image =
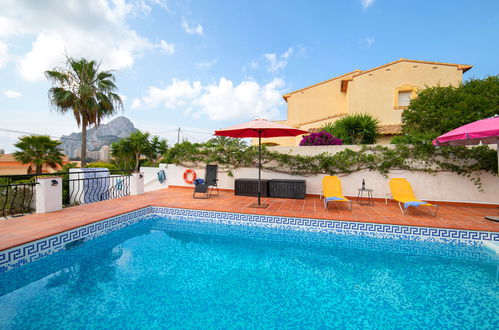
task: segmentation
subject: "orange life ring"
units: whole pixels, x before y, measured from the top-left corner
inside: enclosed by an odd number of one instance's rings
[[[187,169],[183,174],[183,178],[186,183],[191,184],[196,180],[197,176],[195,171],[191,169]],[[191,177],[193,178],[189,179],[189,175],[193,176]]]

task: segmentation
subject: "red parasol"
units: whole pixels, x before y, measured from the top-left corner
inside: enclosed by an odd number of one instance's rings
[[[261,138],[280,137],[291,137],[303,134],[308,134],[308,132],[306,131],[287,126],[264,119],[256,119],[249,122],[214,131],[216,136],[224,136],[238,138],[259,138],[259,156],[258,187],[258,203],[255,207],[266,207],[269,206],[260,204],[261,192],[260,182],[261,178]]]

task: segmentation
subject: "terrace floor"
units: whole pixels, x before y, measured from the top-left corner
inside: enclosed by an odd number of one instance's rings
[[[441,205],[437,217],[431,216],[427,207],[411,208],[407,215],[402,215],[396,202],[390,202],[386,206],[384,201],[375,201],[374,205],[359,205],[354,200],[352,212],[340,203],[330,203],[328,211],[324,208],[323,203],[318,197],[308,197],[304,200],[273,198],[262,198],[262,202],[270,205],[267,209],[250,208],[249,205],[256,201],[255,197],[235,196],[233,192],[221,191],[219,196],[215,195],[208,199],[192,199],[192,189],[178,188],[170,188],[147,193],[137,196],[132,196],[95,203],[67,208],[54,212],[42,214],[33,214],[6,220],[0,220],[0,251],[84,225],[148,206],[159,206],[268,215],[281,216],[304,217],[338,220],[447,228],[487,231],[499,232],[499,223],[485,220],[483,216],[499,214],[499,209],[495,206],[484,207],[474,206]]]

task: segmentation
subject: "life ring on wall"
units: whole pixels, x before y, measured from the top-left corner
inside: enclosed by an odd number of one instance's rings
[[[191,169],[187,169],[183,174],[183,178],[186,183],[191,184],[196,180],[197,176],[195,171]],[[190,177],[192,178],[189,178]]]

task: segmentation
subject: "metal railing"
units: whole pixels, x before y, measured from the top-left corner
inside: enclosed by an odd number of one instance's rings
[[[82,172],[78,171],[72,172],[63,172],[36,174],[16,175],[4,175],[0,176],[0,216],[7,218],[10,216],[19,216],[34,211],[35,192],[36,180],[41,177],[51,176],[52,177],[57,176],[62,178],[62,202],[65,207],[91,203],[111,199],[123,197],[130,194],[130,170],[116,170],[96,169],[95,170]]]
[[[103,171],[81,172],[70,172],[66,181],[67,183],[67,193],[66,198],[63,199],[65,205],[69,206],[92,203],[105,200],[123,197],[130,194],[130,176],[128,171],[116,170],[118,171]],[[63,189],[65,183],[63,177]]]
[[[33,198],[35,193],[34,188],[37,182],[29,182],[17,183],[4,179],[0,181],[1,182],[6,184],[0,184],[0,215],[5,218],[19,216],[30,212],[34,210],[34,205],[32,205]]]

